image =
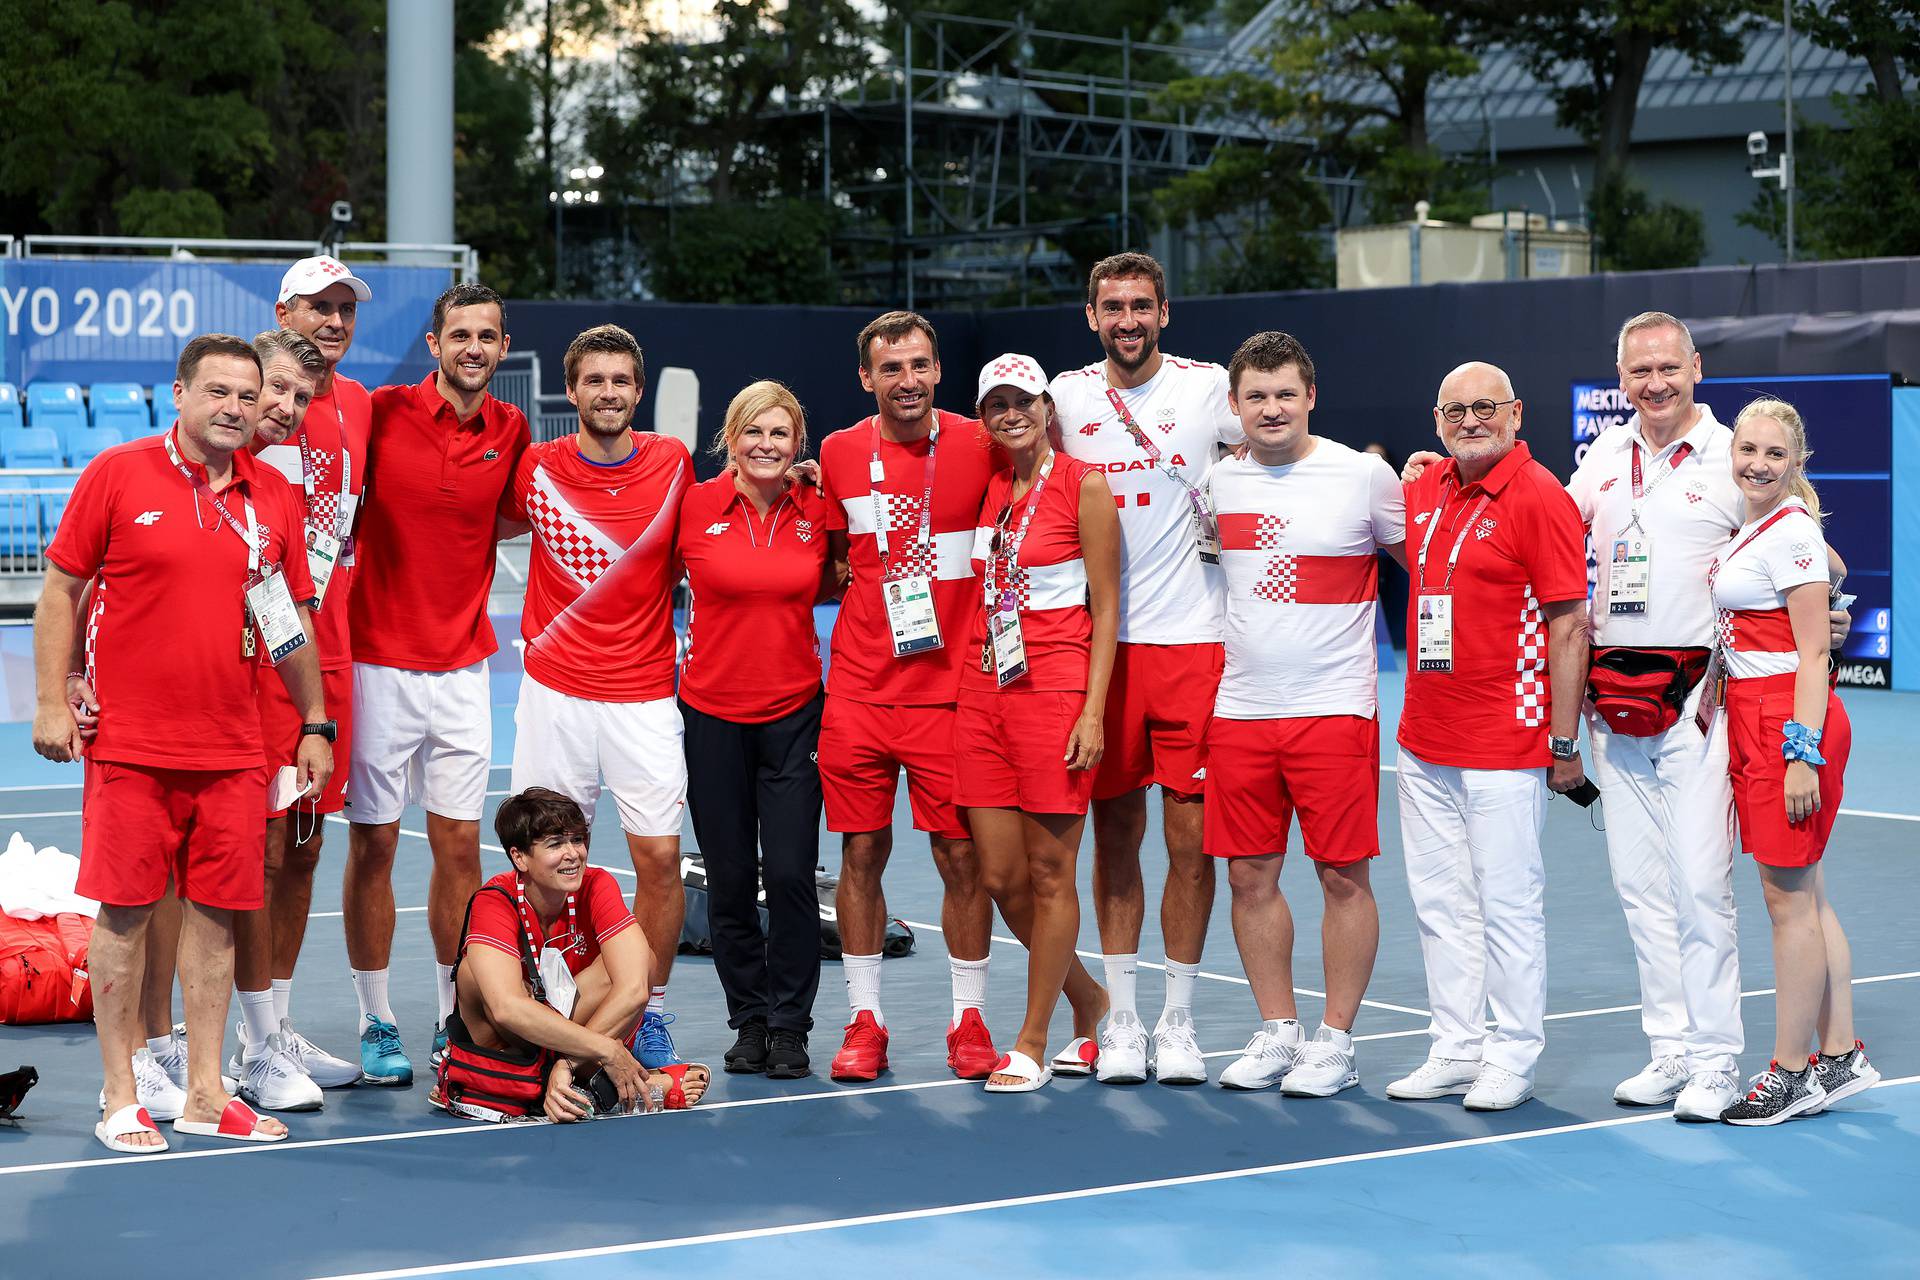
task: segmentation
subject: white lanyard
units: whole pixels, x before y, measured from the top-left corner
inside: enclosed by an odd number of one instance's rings
[[[1011,497],[1006,511],[996,523],[995,545],[989,549],[984,578],[984,598],[987,611],[1013,612],[1017,611],[1017,600],[1012,585],[1017,573],[1017,559],[1054,464],[1055,456],[1050,450],[1038,472],[1036,480],[1026,496],[1026,507],[1016,533],[1008,538],[1008,529],[1011,518]],[[1005,555],[1008,574],[1008,587],[1002,592],[997,586],[997,568],[1002,548]]]
[[[791,499],[791,495],[784,492],[769,512],[769,521],[767,547],[772,548],[777,531],[781,513]],[[758,539],[755,519],[750,500],[746,500],[746,522],[751,543],[756,549],[761,546]],[[746,495],[741,495],[744,500]]]
[[[345,537],[345,522],[350,491],[350,457],[347,449],[343,415],[336,406],[335,410],[341,426],[339,455],[340,463],[340,491],[335,510],[333,536],[340,539]],[[304,421],[299,433],[298,446],[301,459],[303,485],[308,519],[312,520],[317,484],[318,470],[312,459]]]
[[[889,558],[888,515],[884,486],[885,475],[880,450],[881,437],[877,416],[870,419],[872,435],[872,458],[870,466],[871,500],[874,515],[875,535],[878,554],[883,563]],[[928,438],[929,447],[924,466],[924,491],[915,546],[916,556],[924,553],[931,536],[931,509],[939,428],[937,409],[934,423]]]
[[[260,567],[260,548],[256,513],[249,496],[243,495],[243,505],[246,522],[243,528],[203,477],[195,473],[184,461],[175,444],[172,432],[168,432],[163,438],[169,458],[194,489],[196,500],[204,496],[231,529],[242,538],[248,549],[248,572],[250,577],[258,574]]]
[[[1478,518],[1490,500],[1491,495],[1483,495],[1479,502],[1461,525],[1448,559],[1447,576],[1439,590],[1448,591],[1466,538],[1473,529]],[[1440,504],[1429,516],[1427,529],[1420,546],[1417,558],[1418,577],[1415,585],[1418,590],[1427,588],[1425,566],[1429,546],[1449,501],[1446,491],[1443,487]]]

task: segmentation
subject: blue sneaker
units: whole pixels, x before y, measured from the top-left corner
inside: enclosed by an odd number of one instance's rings
[[[675,1020],[675,1015],[659,1013],[649,1010],[644,1012],[632,1042],[632,1052],[642,1066],[650,1070],[655,1070],[684,1061],[678,1054],[666,1026]]]
[[[405,1052],[397,1026],[368,1013],[360,1042],[363,1081],[370,1084],[408,1087],[413,1082],[413,1067]]]
[[[448,1039],[444,1024],[436,1024],[434,1040],[430,1056],[430,1067],[437,1076],[441,1062],[446,1054]]]

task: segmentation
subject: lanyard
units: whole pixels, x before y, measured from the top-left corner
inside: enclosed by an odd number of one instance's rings
[[[1709,569],[1709,583],[1710,591],[1714,584],[1719,568],[1759,537],[1769,528],[1795,510],[1805,509],[1797,506],[1784,506],[1764,521],[1742,541],[1724,556],[1716,557]]]
[[[1643,480],[1640,442],[1636,439],[1632,443],[1631,477],[1633,505],[1627,528],[1634,529],[1640,528],[1639,513],[1641,503],[1661,483],[1675,473],[1680,465],[1692,452],[1691,442],[1682,442],[1673,452],[1662,471],[1643,487]]]
[[[790,493],[783,493],[770,510],[767,547],[771,549],[776,536],[781,513],[791,500]],[[746,500],[744,513],[751,543],[755,548],[760,547],[751,500]]]
[[[344,522],[350,489],[350,457],[346,447],[346,437],[344,429],[344,416],[336,406],[336,413],[341,425],[339,454],[340,466],[340,495],[335,508],[333,537],[344,537]],[[317,486],[318,469],[313,461],[307,433],[303,422],[298,439],[307,514],[312,517]]]
[[[1209,524],[1209,517],[1204,499],[1198,490],[1181,471],[1164,461],[1161,451],[1131,415],[1118,391],[1110,385],[1106,391],[1107,398],[1117,414],[1121,424],[1139,448],[1146,454],[1150,465],[1171,477],[1184,491],[1203,529]]]
[[[872,438],[872,457],[870,478],[877,550],[883,565],[889,556],[888,526],[890,522],[885,502],[884,473],[880,450],[881,439],[877,416],[870,419]],[[924,467],[924,488],[915,547],[916,555],[924,552],[930,540],[931,514],[938,432],[938,411],[935,411],[935,421],[929,436],[929,448]]]
[[[172,432],[168,432],[163,438],[169,458],[194,489],[197,499],[203,497],[210,503],[225,522],[242,539],[248,549],[248,571],[250,576],[258,574],[260,566],[260,551],[256,513],[249,497],[242,495],[246,524],[242,526],[202,476],[195,473],[183,460],[174,441]]]
[[[1011,585],[1017,571],[1017,559],[1054,464],[1055,455],[1049,451],[1026,498],[1026,507],[1017,531],[1009,538],[1008,533],[1012,510],[1011,503],[996,524],[995,546],[988,554],[984,579],[984,599],[990,612],[998,604],[999,612],[1014,612],[1016,604]],[[1007,567],[1009,587],[1003,596],[996,587],[999,550],[1004,550]]]
[[[528,952],[538,957],[539,949],[534,943],[531,911],[525,894],[523,877],[516,875],[515,880],[517,905],[521,916],[520,922],[525,934]],[[567,933],[571,940],[565,950],[577,950],[583,946],[583,940],[580,936],[577,921],[576,896],[570,892],[566,898],[567,921]]]
[[[1466,538],[1473,529],[1478,518],[1490,500],[1491,495],[1484,495],[1459,527],[1460,531],[1454,542],[1448,559],[1447,576],[1440,589],[1444,592],[1450,590],[1451,581]],[[1416,585],[1420,590],[1427,588],[1425,566],[1429,546],[1450,499],[1443,486],[1440,505],[1429,515],[1426,533],[1421,543],[1417,557],[1418,579]]]

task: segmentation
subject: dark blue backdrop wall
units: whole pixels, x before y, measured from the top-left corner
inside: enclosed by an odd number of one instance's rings
[[[1244,336],[1267,327],[1287,329],[1304,341],[1319,367],[1318,431],[1356,446],[1378,439],[1401,456],[1432,441],[1431,405],[1440,378],[1462,360],[1485,359],[1507,368],[1526,404],[1523,433],[1543,462],[1563,475],[1572,469],[1570,384],[1612,377],[1617,326],[1631,314],[1657,308],[1691,320],[1898,311],[1920,308],[1920,258],[1601,275],[1570,279],[1340,292],[1299,292],[1175,300],[1162,347],[1170,352],[1224,363]],[[579,329],[610,320],[632,329],[646,350],[648,365],[691,367],[701,380],[703,438],[716,431],[732,392],[757,377],[787,381],[808,409],[815,440],[872,412],[873,402],[859,387],[854,337],[874,312],[868,309],[787,307],[745,308],[673,304],[514,302],[509,316],[514,345],[540,354],[547,388],[560,388],[562,350]],[[941,335],[944,378],[938,402],[951,410],[968,409],[979,365],[1004,350],[1023,351],[1054,372],[1098,359],[1100,351],[1078,307],[1056,307],[968,313],[929,313]],[[1837,358],[1848,368],[1744,367],[1780,362],[1749,345],[1727,348],[1740,367],[1718,364],[1714,345],[1702,341],[1709,374],[1757,376],[1781,372],[1885,373],[1920,382],[1920,355],[1907,343],[1856,346]]]

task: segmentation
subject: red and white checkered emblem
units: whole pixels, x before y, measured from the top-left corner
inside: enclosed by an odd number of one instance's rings
[[[1263,578],[1253,586],[1255,597],[1277,603],[1295,603],[1298,578],[1297,557],[1282,555],[1271,559],[1266,566]]]
[[[1495,532],[1498,522],[1492,517],[1482,517],[1475,531],[1476,540],[1484,540]]]
[[[1689,504],[1699,504],[1703,499],[1703,495],[1696,492],[1688,492],[1685,496]]]
[[[1803,571],[1810,569],[1812,561],[1811,557],[1800,557],[1795,560],[1796,567]]]
[[[556,562],[587,586],[591,586],[613,563],[612,559],[574,525],[570,519],[537,486],[527,493],[526,505],[531,522],[539,531],[541,546]]]
[[[990,369],[991,376],[998,378],[1019,377],[1030,380],[1037,380],[1037,374],[1030,363],[1017,355],[999,359]]]

